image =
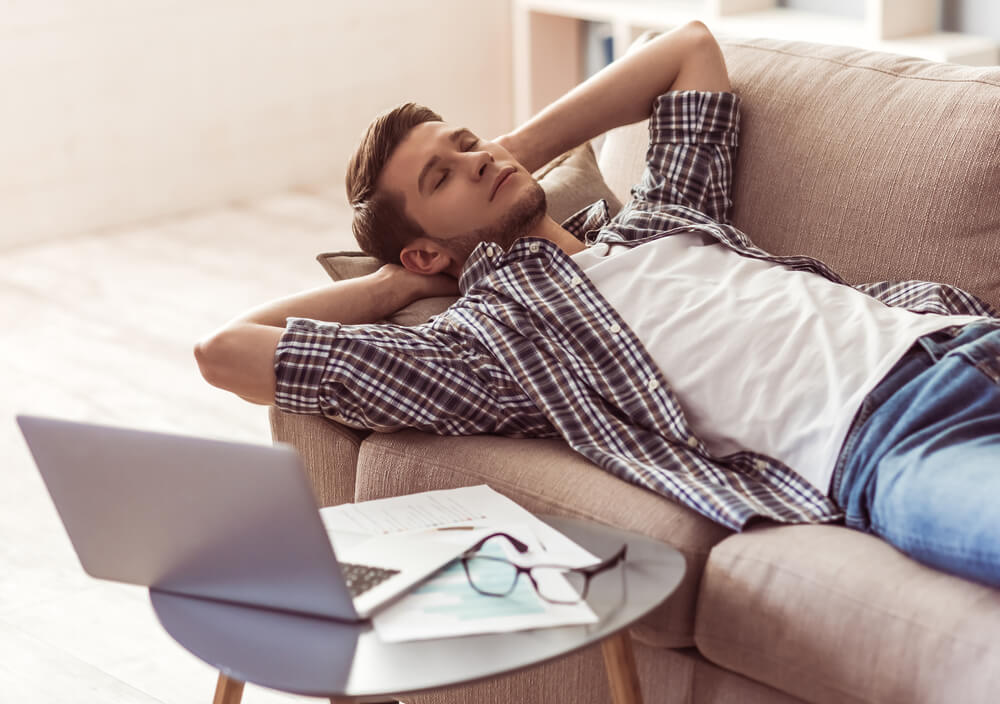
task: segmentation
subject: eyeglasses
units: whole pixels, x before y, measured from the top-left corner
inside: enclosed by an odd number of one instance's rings
[[[461,559],[469,584],[478,593],[488,596],[504,597],[512,593],[521,574],[526,574],[538,595],[546,601],[556,604],[577,604],[586,598],[590,582],[593,577],[614,567],[625,560],[627,545],[623,545],[614,555],[596,565],[582,568],[543,564],[535,565],[529,567],[518,565],[501,556],[481,553],[485,543],[500,536],[505,539],[520,553],[528,552],[528,546],[507,533],[497,532],[485,537],[465,553]]]

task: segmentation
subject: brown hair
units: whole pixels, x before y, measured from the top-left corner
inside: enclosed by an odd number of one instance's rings
[[[352,226],[353,232],[361,250],[385,262],[400,264],[400,252],[408,243],[427,234],[420,226],[405,214],[402,194],[377,189],[378,178],[395,149],[414,126],[430,121],[442,121],[441,116],[426,107],[410,102],[381,113],[369,125],[348,165],[346,176],[347,197],[354,211]]]

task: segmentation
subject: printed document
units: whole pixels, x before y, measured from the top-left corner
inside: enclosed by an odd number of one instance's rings
[[[597,563],[599,559],[514,502],[485,485],[448,490],[442,490],[325,508],[320,511],[328,531],[356,534],[359,540],[392,533],[427,534],[428,539],[463,542],[470,545],[493,532],[503,531],[524,542],[530,549],[525,553],[518,553],[503,538],[494,538],[483,547],[486,555],[505,558],[519,565],[554,564],[570,567],[582,567]],[[392,605],[376,613],[372,621],[382,641],[392,642],[594,623],[598,620],[587,604],[552,604],[539,596],[525,574],[520,575],[512,592],[502,597],[483,595],[472,588],[460,561],[455,561]],[[547,594],[563,589],[568,599],[573,599],[572,587],[558,575],[554,575],[562,584],[548,583]]]
[[[354,534],[360,537],[397,533],[414,535],[422,533],[435,534],[435,539],[442,538],[453,532],[488,531],[506,530],[505,526],[528,525],[540,548],[519,556],[522,564],[531,564],[531,560],[544,561],[574,567],[581,567],[598,563],[599,559],[513,501],[485,485],[432,491],[323,508],[319,511],[328,532],[342,534]]]

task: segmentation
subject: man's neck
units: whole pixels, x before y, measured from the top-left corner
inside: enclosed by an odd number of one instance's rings
[[[571,255],[584,250],[586,246],[571,233],[563,228],[547,215],[525,236],[547,239],[561,248],[566,254]],[[452,259],[449,268],[444,271],[459,280],[465,267],[465,262],[459,263],[458,259]]]
[[[554,220],[550,216],[546,215],[532,231],[529,236],[543,238],[551,241],[557,245],[567,254],[571,255],[579,252],[585,249],[585,245],[567,230],[562,227]]]

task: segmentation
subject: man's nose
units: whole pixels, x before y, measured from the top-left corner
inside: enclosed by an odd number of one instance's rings
[[[494,162],[492,154],[484,150],[470,153],[472,164],[472,174],[475,179],[480,179],[485,175],[488,166]]]

